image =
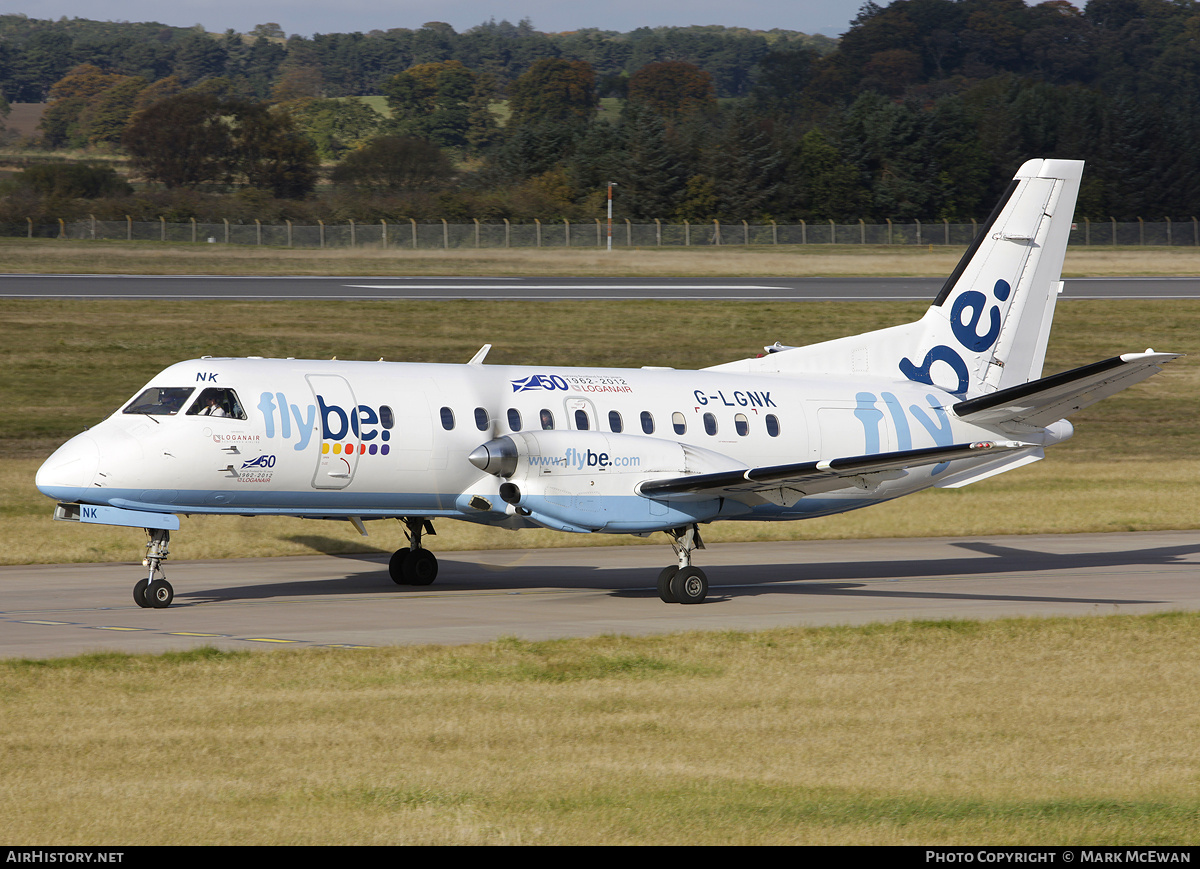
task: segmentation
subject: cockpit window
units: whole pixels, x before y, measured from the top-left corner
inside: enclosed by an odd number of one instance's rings
[[[226,388],[205,388],[187,411],[187,415],[197,415],[217,417],[227,417],[243,420],[247,418],[234,390]]]
[[[125,407],[123,412],[127,414],[170,415],[177,414],[193,391],[192,387],[181,388],[167,387],[150,387],[144,391]]]

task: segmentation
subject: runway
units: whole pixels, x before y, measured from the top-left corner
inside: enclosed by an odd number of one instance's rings
[[[321,277],[303,276],[254,277],[110,275],[4,275],[0,277],[0,298],[20,299],[241,300],[411,300],[416,301],[474,299],[525,301],[592,300],[695,300],[808,301],[933,300],[945,278],[835,278],[803,277],[732,279],[728,278],[542,278]],[[1063,299],[1200,299],[1200,277],[1131,277],[1127,278],[1081,278],[1065,280]]]
[[[1200,531],[1074,535],[716,544],[697,555],[710,580],[709,599],[698,606],[667,605],[658,599],[653,581],[672,556],[666,545],[441,553],[438,582],[426,588],[396,587],[388,578],[384,556],[340,557],[323,556],[168,563],[168,576],[176,591],[175,603],[167,610],[140,609],[132,602],[131,586],[143,573],[139,564],[47,565],[0,568],[0,657],[50,658],[100,650],[151,652],[207,645],[239,650],[436,643],[460,644],[513,636],[532,640],[605,634],[644,635],[686,630],[752,630],[779,626],[860,624],[895,620],[1127,614],[1200,609]]]

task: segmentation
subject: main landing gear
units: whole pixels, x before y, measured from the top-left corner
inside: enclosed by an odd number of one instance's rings
[[[393,581],[398,585],[427,586],[435,580],[438,570],[438,562],[433,553],[421,547],[422,533],[436,534],[432,524],[427,518],[405,518],[401,520],[406,525],[406,534],[410,543],[409,548],[396,550],[389,562],[389,573]]]
[[[691,565],[691,554],[694,549],[705,549],[697,524],[693,524],[687,527],[672,529],[667,532],[673,537],[672,547],[679,559],[678,565],[665,568],[658,576],[657,588],[660,598],[667,603],[696,604],[704,601],[708,590],[708,581],[704,571]]]
[[[149,568],[149,575],[134,585],[133,595],[135,603],[141,608],[166,608],[172,603],[174,594],[172,587],[165,577],[161,564],[168,556],[169,531],[161,529],[146,529],[150,538],[146,546],[146,556],[142,563]]]

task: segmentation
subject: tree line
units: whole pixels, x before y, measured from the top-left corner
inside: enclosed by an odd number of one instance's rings
[[[1082,9],[1060,0],[1028,6],[1020,0],[897,0],[886,7],[868,2],[832,51],[797,38],[721,28],[677,28],[685,37],[758,47],[698,61],[637,54],[637,44],[667,39],[667,29],[631,34],[538,34],[527,24],[491,23],[458,35],[449,26],[286,40],[269,24],[239,43],[248,53],[272,46],[285,55],[256,91],[226,65],[154,78],[113,65],[77,64],[49,85],[42,137],[48,145],[105,148],[129,155],[140,175],[171,191],[186,191],[191,210],[218,207],[204,197],[225,189],[272,196],[273,218],[322,213],[332,218],[589,219],[601,213],[606,184],[616,182],[619,216],[640,220],[966,220],[983,216],[1019,164],[1033,156],[1088,160],[1078,213],[1095,219],[1190,218],[1200,195],[1200,52],[1200,0],[1091,0]],[[370,74],[338,72],[320,47],[337,44],[347,69],[385,43]],[[369,87],[386,104],[386,113],[345,95]],[[232,40],[189,32],[178,42],[226,45]],[[322,160],[331,183],[314,202]],[[557,55],[532,58],[533,46],[556,46]],[[0,16],[0,47],[6,44],[10,16]],[[563,46],[591,46],[591,59]]]

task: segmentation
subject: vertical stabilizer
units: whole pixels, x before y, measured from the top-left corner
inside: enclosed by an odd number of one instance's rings
[[[924,327],[915,352],[900,359],[898,368],[907,379],[935,384],[957,394],[978,395],[1040,378],[1083,166],[1082,161],[1034,160],[1022,166],[991,218],[946,283],[935,302],[921,321]]]
[[[1032,160],[1020,167],[1001,200],[921,321],[721,365],[713,369],[751,372],[853,374],[902,378],[937,386],[968,399],[1040,378],[1082,171],[1082,161]]]

